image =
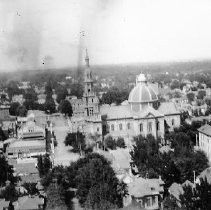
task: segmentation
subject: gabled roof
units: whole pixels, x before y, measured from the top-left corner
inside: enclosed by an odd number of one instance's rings
[[[132,113],[130,107],[130,105],[121,105],[119,106],[101,106],[100,109],[100,114],[103,115],[107,115],[107,119],[113,119],[128,118],[132,118]]]
[[[158,110],[159,112],[165,115],[179,114],[181,113],[177,110],[176,105],[172,102],[162,102],[159,107]]]
[[[110,106],[102,106],[100,109],[100,113],[103,117],[103,115],[107,115],[107,119],[114,120],[118,119],[131,118],[139,118],[156,117],[163,117],[164,115],[150,106],[148,106],[141,111],[140,112],[136,112],[132,111],[129,104],[128,105]],[[151,115],[153,116],[150,116]]]
[[[204,179],[206,178],[208,183],[210,183],[211,185],[211,167],[206,168],[203,172],[202,170],[201,174],[196,178],[199,179],[201,178]]]
[[[207,124],[204,125],[198,129],[198,131],[206,135],[211,136],[211,126]]]

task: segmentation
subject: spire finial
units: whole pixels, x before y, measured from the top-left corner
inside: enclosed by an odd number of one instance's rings
[[[86,54],[85,58],[86,66],[89,67],[89,60],[88,51],[86,47]]]

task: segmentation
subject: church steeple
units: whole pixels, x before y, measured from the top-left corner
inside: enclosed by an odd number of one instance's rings
[[[86,56],[85,57],[86,67],[89,67],[89,61],[88,50],[86,48]]]
[[[89,64],[89,58],[87,49],[86,48],[86,53],[85,57],[86,67],[84,73],[84,90],[83,99],[85,107],[85,115],[87,116],[91,116],[95,115],[99,113],[99,109],[98,106],[99,102],[94,90],[93,83],[92,73]]]

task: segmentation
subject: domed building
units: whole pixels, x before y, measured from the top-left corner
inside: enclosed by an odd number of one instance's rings
[[[144,136],[151,134],[156,138],[160,137],[164,139],[165,128],[172,129],[180,126],[180,113],[173,102],[164,102],[160,103],[157,95],[153,89],[148,83],[144,74],[141,74],[136,77],[136,84],[130,93],[128,100],[128,104],[124,105],[116,106],[100,106],[100,114],[102,115],[102,119],[103,128],[107,130],[112,137],[116,139],[119,137],[123,137],[125,140],[127,145],[131,147],[131,139],[135,136],[140,134]]]
[[[84,83],[84,94],[83,99],[80,99],[83,108],[82,116],[79,112],[77,107],[72,102],[74,115],[75,116],[79,115],[83,117],[83,131],[86,133],[99,133],[97,134],[107,133],[116,139],[121,136],[125,139],[126,145],[130,147],[132,143],[131,139],[135,136],[140,134],[144,136],[151,134],[156,138],[160,137],[164,138],[165,128],[172,129],[180,126],[180,113],[173,102],[164,102],[160,103],[157,95],[152,86],[148,83],[144,74],[139,74],[136,78],[136,85],[129,94],[128,103],[119,106],[105,105],[99,106],[99,102],[93,88],[93,83],[91,70],[89,67],[88,53],[85,60],[86,61],[86,65]]]

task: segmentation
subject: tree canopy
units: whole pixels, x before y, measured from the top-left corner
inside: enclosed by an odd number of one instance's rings
[[[67,100],[62,100],[59,105],[59,108],[58,108],[60,112],[65,114],[65,116],[68,115],[69,117],[72,116],[73,111],[72,108],[71,103]]]

